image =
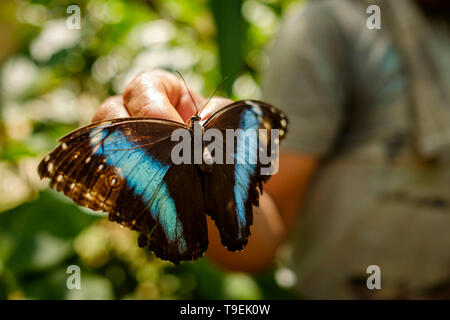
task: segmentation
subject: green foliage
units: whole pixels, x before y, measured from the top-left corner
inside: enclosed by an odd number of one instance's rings
[[[290,7],[292,1],[262,0],[202,0],[198,1],[178,0],[131,1],[115,0],[46,1],[42,0],[17,1],[5,0],[0,5],[1,18],[9,28],[0,30],[4,35],[0,41],[10,55],[0,57],[0,177],[0,298],[63,299],[155,299],[200,298],[225,299],[293,298],[292,292],[278,286],[274,276],[275,269],[259,277],[219,270],[205,258],[176,267],[155,257],[148,251],[138,248],[135,233],[117,226],[85,209],[78,207],[62,195],[47,189],[47,184],[39,181],[36,170],[39,160],[55,146],[57,139],[80,126],[88,123],[102,100],[113,94],[120,94],[124,84],[140,71],[156,68],[181,71],[191,88],[209,96],[226,75],[230,75],[221,94],[233,98],[259,98],[259,74],[267,62],[266,44],[275,33],[281,15]],[[81,30],[68,30],[65,24],[67,6],[74,4],[80,6],[82,22]],[[69,290],[66,285],[68,265],[80,265],[82,276],[82,290]]]
[[[0,260],[2,264],[0,275],[0,282],[6,288],[6,292],[2,292],[2,298],[6,298],[4,294],[22,290],[27,293],[26,297],[43,298],[56,298],[61,297],[60,293],[65,287],[65,280],[59,282],[58,279],[66,278],[65,271],[61,271],[65,262],[75,255],[72,245],[73,240],[83,229],[91,224],[96,218],[90,215],[85,214],[74,204],[68,203],[53,192],[47,191],[41,193],[36,200],[28,202],[14,209],[5,212],[0,215]]]
[[[229,81],[225,83],[225,88],[228,95],[232,94],[232,81],[236,79],[244,64],[244,58],[243,45],[246,38],[247,23],[243,20],[241,12],[241,0],[235,0],[222,1],[218,0],[210,0],[211,7],[217,26],[217,40],[219,51],[221,73],[222,77],[229,76]]]

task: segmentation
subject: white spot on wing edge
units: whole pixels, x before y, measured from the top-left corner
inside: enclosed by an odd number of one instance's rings
[[[87,199],[91,201],[95,199],[94,198],[91,193],[87,192],[89,193],[85,193],[84,195],[86,198]]]
[[[245,100],[244,102],[248,105],[252,107],[252,111],[259,116],[263,117],[263,114],[262,110],[260,106],[254,102],[250,100]]]

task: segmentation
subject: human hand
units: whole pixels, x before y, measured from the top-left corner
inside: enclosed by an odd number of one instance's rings
[[[185,84],[181,79],[172,73],[162,70],[156,70],[142,73],[129,82],[122,94],[110,97],[104,101],[94,116],[92,122],[116,118],[127,117],[139,117],[141,116],[165,119],[185,123],[194,115],[196,110]],[[207,100],[200,94],[191,90],[190,92],[198,109],[204,108],[203,110],[199,110],[201,119],[206,119],[213,113],[222,107],[231,103],[232,101],[228,99],[220,97],[213,97],[206,107]]]

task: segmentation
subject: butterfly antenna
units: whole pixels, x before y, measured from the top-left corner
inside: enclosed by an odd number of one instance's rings
[[[225,76],[224,78],[219,85],[212,94],[207,101],[202,107],[200,110],[200,112],[205,108],[217,92],[223,85],[227,79],[228,79],[229,75]]]
[[[199,111],[197,107],[194,99],[190,91],[184,78],[180,72],[178,71],[175,72],[180,76],[183,81],[186,88],[193,103],[195,107],[196,111],[195,116],[198,116],[199,115]]]

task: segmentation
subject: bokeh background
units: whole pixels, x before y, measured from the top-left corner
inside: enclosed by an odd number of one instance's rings
[[[108,96],[120,93],[128,81],[141,71],[157,68],[180,71],[191,88],[209,96],[225,76],[230,76],[219,93],[233,99],[260,98],[260,73],[268,65],[267,50],[283,16],[302,5],[302,1],[260,0],[161,0],[141,1],[135,0],[25,1],[1,0],[0,8],[0,299],[206,299],[282,299],[297,298],[291,290],[296,280],[294,274],[278,262],[268,272],[256,276],[220,270],[205,258],[176,267],[155,257],[147,250],[138,248],[136,241],[137,234],[107,221],[103,216],[77,206],[69,199],[49,189],[47,181],[41,182],[37,176],[36,167],[41,158],[55,146],[58,138],[79,127],[88,123],[101,102]],[[81,267],[82,290],[68,290],[66,267],[74,264]],[[81,10],[81,26],[80,30],[67,28],[66,21],[71,15],[66,12],[68,5],[78,5]]]

